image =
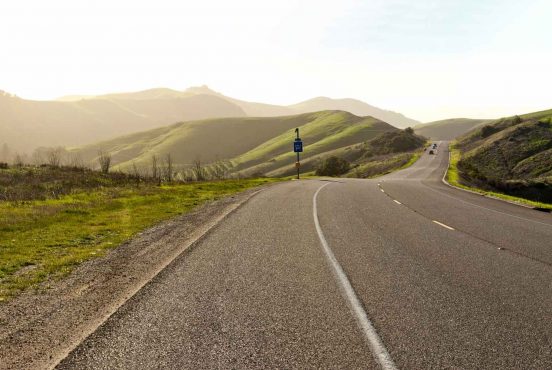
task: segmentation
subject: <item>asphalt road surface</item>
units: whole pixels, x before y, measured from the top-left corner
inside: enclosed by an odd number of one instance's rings
[[[411,168],[375,180],[293,181],[265,189],[221,223],[213,231],[150,282],[58,365],[61,369],[226,368],[385,368],[418,369],[441,368],[476,369],[552,369],[552,215],[450,188],[441,182],[448,160],[446,145],[440,144],[436,155],[426,154]]]

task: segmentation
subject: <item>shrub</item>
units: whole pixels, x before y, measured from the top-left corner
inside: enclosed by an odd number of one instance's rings
[[[334,156],[332,156],[327,158],[320,164],[316,170],[316,175],[323,176],[338,176],[343,174],[349,171],[350,167],[350,163],[344,159]]]
[[[486,125],[481,128],[481,137],[484,138],[485,138],[491,135],[496,132],[496,130],[493,126],[489,125]]]

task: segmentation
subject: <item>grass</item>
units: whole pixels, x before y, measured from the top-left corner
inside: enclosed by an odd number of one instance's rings
[[[59,278],[66,275],[82,262],[98,256],[128,240],[141,231],[161,221],[184,213],[203,203],[253,187],[279,180],[273,179],[251,179],[169,185],[158,187],[154,185],[102,187],[93,190],[79,191],[53,199],[10,202],[0,202],[0,301],[4,301],[22,291],[31,287],[37,287],[46,280]]]
[[[304,151],[301,156],[302,161],[314,156],[371,139],[383,132],[396,130],[391,126],[370,117],[358,117],[346,112],[334,111],[313,113],[313,119],[300,127],[300,135],[304,143]],[[270,173],[285,168],[292,162],[295,154],[290,150],[294,136],[293,131],[288,131],[231,160],[238,170],[244,170],[248,173]]]
[[[396,170],[400,170],[405,169],[411,166],[420,158],[422,153],[421,151],[416,151],[418,152],[414,152],[408,162],[406,163],[401,167]]]
[[[454,147],[454,143],[450,143],[450,150],[451,154],[449,166],[445,177],[448,183],[456,187],[478,193],[483,195],[505,200],[537,208],[550,209],[552,210],[552,205],[545,203],[533,201],[497,192],[484,190],[476,187],[468,186],[462,183],[460,173],[458,169],[458,163],[461,158],[461,154],[460,150]]]

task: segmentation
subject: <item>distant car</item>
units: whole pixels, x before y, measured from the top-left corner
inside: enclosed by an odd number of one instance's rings
[[[430,155],[433,155],[434,153],[433,149],[432,151],[431,149],[429,152]]]

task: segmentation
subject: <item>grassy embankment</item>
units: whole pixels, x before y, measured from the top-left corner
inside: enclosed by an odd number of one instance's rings
[[[419,159],[427,142],[425,138],[418,136],[411,132],[405,130],[382,134],[358,147],[360,156],[356,160],[352,161],[353,167],[346,177],[371,178],[384,175],[399,170],[409,167]],[[354,152],[348,154],[349,158],[353,158]]]
[[[0,194],[4,200],[0,200],[0,302],[22,291],[50,279],[57,279],[67,274],[79,264],[89,259],[103,255],[108,250],[131,238],[139,232],[161,221],[186,212],[203,203],[253,187],[277,180],[271,179],[227,180],[211,182],[198,182],[156,186],[154,181],[138,181],[130,176],[120,174],[104,175],[97,172],[81,170],[70,176],[63,170],[58,169],[45,180],[44,176],[47,169],[39,168],[0,170]],[[79,178],[80,186],[70,178]]]
[[[532,207],[552,210],[552,205],[550,204],[534,201],[501,193],[494,191],[485,190],[471,186],[469,186],[462,182],[462,178],[458,167],[458,163],[461,158],[461,151],[455,147],[455,143],[451,143],[449,148],[451,153],[449,166],[445,178],[448,183],[459,188],[475,192],[483,195],[518,203]]]

